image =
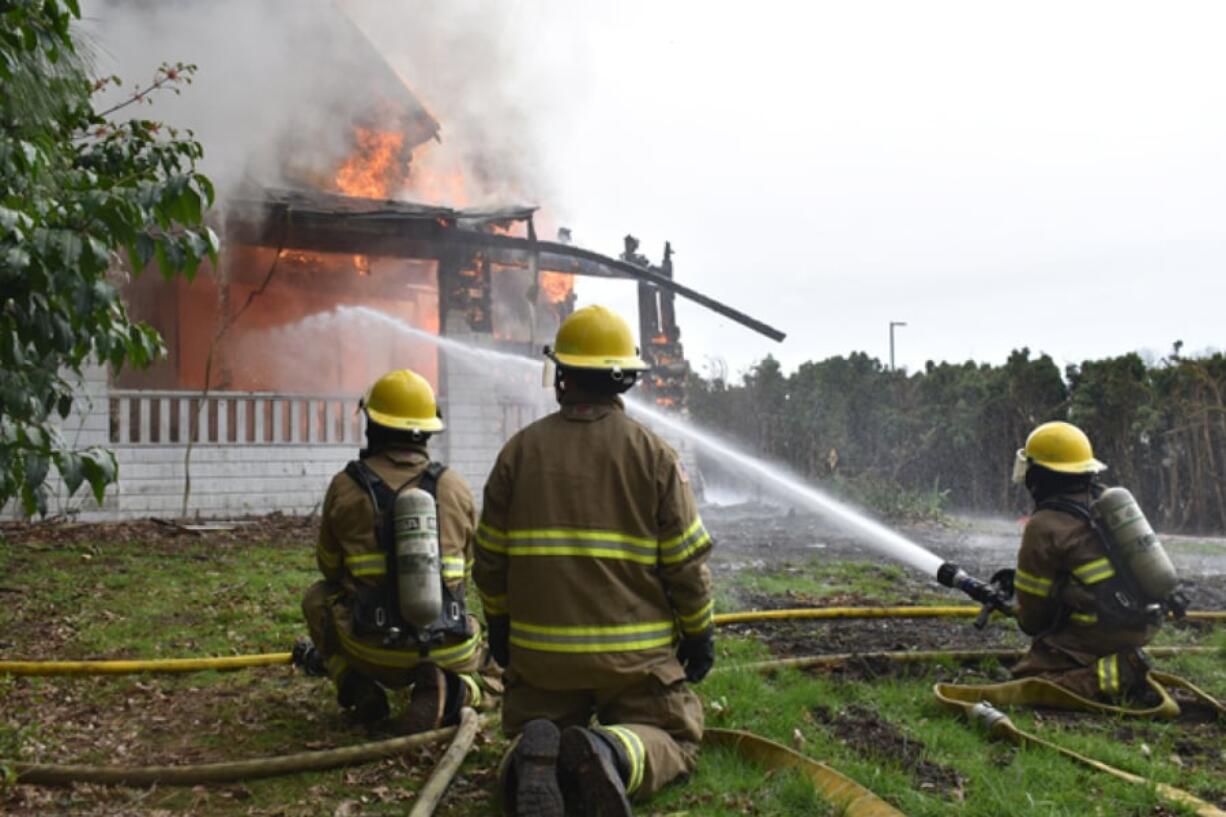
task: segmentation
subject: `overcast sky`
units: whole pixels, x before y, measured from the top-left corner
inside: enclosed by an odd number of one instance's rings
[[[860,0],[750,3],[564,0],[448,0],[338,0],[442,122],[443,151],[496,144],[513,177],[532,180],[544,224],[564,224],[580,245],[615,256],[630,231],[658,263],[665,239],[673,241],[677,279],[787,332],[780,345],[686,301],[678,301],[686,354],[698,369],[718,359],[735,375],[769,352],[787,365],[861,350],[888,360],[888,324],[898,320],[897,362],[913,370],[932,360],[1001,362],[1013,348],[1028,346],[1063,363],[1139,350],[1160,358],[1178,338],[1193,352],[1226,347],[1226,47],[1226,4],[1219,2],[967,2]],[[102,67],[138,80],[164,59],[200,63],[195,87],[158,103],[169,121],[195,127],[205,144],[207,170],[222,182],[247,170],[249,142],[301,113],[303,100],[343,73],[349,40],[329,35],[326,0],[222,0],[143,7],[94,1]],[[579,279],[580,303],[600,301],[633,313],[634,286]],[[339,78],[345,95],[362,93],[363,81]]]
[[[789,333],[780,345],[685,301],[678,310],[687,353],[695,367],[722,358],[734,374],[770,352],[787,365],[860,350],[888,359],[888,323],[897,320],[897,362],[915,370],[929,359],[1001,362],[1014,347],[1029,346],[1064,363],[1140,349],[1161,357],[1178,338],[1192,351],[1226,346],[1226,80],[1226,4],[1212,3],[1028,2],[659,3],[633,2],[523,6],[551,36],[524,53],[574,77],[573,97],[552,101],[544,155],[554,166],[558,208],[580,244],[613,254],[629,230],[656,261],[665,238],[674,242],[677,279]],[[579,297],[633,309],[633,288],[580,280]],[[550,55],[550,40],[573,36],[583,47],[568,47]]]

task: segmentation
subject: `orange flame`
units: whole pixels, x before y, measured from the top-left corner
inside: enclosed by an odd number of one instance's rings
[[[550,304],[558,304],[563,302],[571,295],[574,285],[574,275],[565,273],[542,271],[540,275],[540,289]]]
[[[340,167],[335,178],[335,184],[340,191],[350,196],[378,199],[387,199],[403,185],[408,169],[407,162],[402,161],[401,156],[405,138],[405,134],[391,131],[382,131],[354,126],[355,153]]]

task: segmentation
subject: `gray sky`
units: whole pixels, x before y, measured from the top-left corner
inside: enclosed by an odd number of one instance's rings
[[[1060,364],[1139,349],[1162,355],[1180,338],[1189,352],[1224,346],[1226,234],[1226,50],[1220,46],[1226,7],[1218,3],[978,2],[668,3],[589,4],[552,25],[581,27],[587,49],[574,71],[586,77],[587,89],[565,102],[565,123],[551,130],[544,155],[555,160],[560,203],[579,243],[612,253],[631,230],[657,260],[664,238],[674,242],[678,279],[789,332],[778,345],[692,304],[680,306],[683,340],[694,366],[721,357],[735,373],[769,352],[789,366],[858,349],[887,358],[889,320],[907,321],[897,332],[897,363],[915,369],[927,359],[1000,361],[1016,346],[1046,351]],[[578,288],[581,300],[602,299],[630,309],[630,287],[607,289],[584,280]]]
[[[788,366],[856,350],[887,358],[889,321],[899,321],[897,361],[914,370],[928,359],[1002,361],[1013,347],[1048,352],[1061,364],[1139,349],[1160,357],[1180,338],[1189,352],[1222,347],[1226,286],[1226,50],[1221,45],[1226,6],[1218,2],[955,2],[900,0],[752,3],[565,0],[447,0],[338,0],[444,124],[435,159],[497,149],[508,176],[530,180],[545,221],[568,226],[581,245],[615,255],[629,231],[658,262],[665,238],[674,242],[677,278],[789,333],[780,345],[683,300],[678,311],[687,353],[695,367],[721,359],[734,375],[770,352]],[[270,133],[293,126],[311,99],[336,84],[347,98],[363,85],[338,76],[349,57],[331,35],[324,0],[225,0],[157,6],[157,13],[95,0],[90,5],[104,68],[138,81],[163,59],[199,62],[197,83],[181,97],[166,97],[153,113],[195,128],[206,146],[206,169],[225,184],[248,172]],[[633,310],[634,286],[580,279],[579,300]]]

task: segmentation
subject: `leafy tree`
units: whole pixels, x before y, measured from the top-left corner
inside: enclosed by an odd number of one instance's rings
[[[154,329],[129,319],[116,285],[127,271],[137,274],[154,261],[167,279],[182,271],[191,276],[205,257],[216,261],[217,238],[202,220],[214,197],[211,183],[194,168],[203,151],[199,144],[158,123],[138,118],[118,122],[113,115],[148,99],[149,91],[187,83],[194,66],[163,66],[150,87],[136,90],[125,102],[99,114],[91,104],[96,94],[119,79],[91,80],[73,38],[72,23],[81,16],[77,0],[0,0],[0,369],[0,504],[19,496],[27,513],[46,513],[45,478],[54,464],[71,494],[87,481],[100,502],[106,485],[117,477],[114,455],[102,449],[74,450],[57,430],[56,416],[67,417],[83,368],[92,361],[145,366],[164,350]]]

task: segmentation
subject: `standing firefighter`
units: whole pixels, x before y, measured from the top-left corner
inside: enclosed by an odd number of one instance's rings
[[[429,436],[444,430],[431,387],[423,378],[408,369],[389,372],[373,384],[361,404],[366,416],[367,447],[332,480],[324,500],[316,557],[324,579],[307,590],[302,606],[313,643],[297,646],[294,659],[309,671],[326,672],[336,685],[338,702],[359,722],[371,723],[389,716],[386,687],[413,686],[403,725],[407,732],[423,731],[456,722],[461,706],[479,704],[480,690],[475,673],[484,660],[478,624],[465,610],[465,584],[471,561],[476,515],[471,491],[457,474],[430,460],[426,447]]]
[[[1142,648],[1154,637],[1168,609],[1180,610],[1174,570],[1132,496],[1122,488],[1103,489],[1094,479],[1107,466],[1095,459],[1087,436],[1077,427],[1061,421],[1037,426],[1016,456],[1014,480],[1027,486],[1036,507],[1025,528],[1014,581],[1017,597],[1017,616],[1021,629],[1034,638],[1028,654],[1012,669],[1016,677],[1040,676],[1087,698],[1113,702],[1143,689],[1151,661]]]
[[[704,723],[701,703],[685,682],[700,682],[714,663],[713,608],[707,560],[711,545],[678,455],[655,434],[627,417],[620,397],[645,369],[626,322],[602,306],[588,306],[566,318],[548,355],[556,366],[555,391],[561,410],[521,430],[501,451],[485,489],[474,574],[485,608],[493,656],[506,667],[503,731],[520,738],[504,762],[500,783],[509,813],[520,815],[630,815],[629,798],[642,799],[694,768]]]

